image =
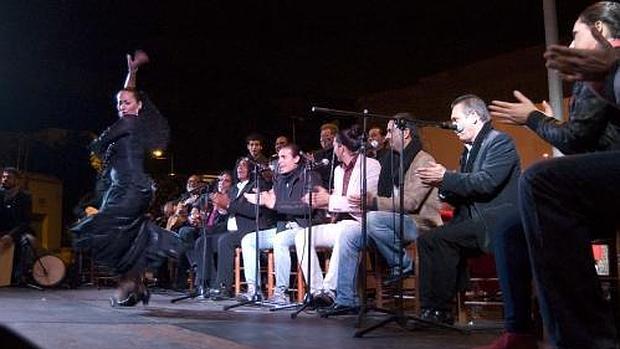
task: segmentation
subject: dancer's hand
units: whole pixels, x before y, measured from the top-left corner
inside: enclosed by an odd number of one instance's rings
[[[620,53],[619,49],[613,47],[609,41],[605,38],[599,30],[592,26],[591,31],[592,35],[597,41],[598,47],[594,49],[578,49],[557,45],[553,45],[549,46],[544,54],[544,58],[547,60],[546,64],[547,68],[557,70],[560,75],[564,80],[569,81],[581,80],[588,81],[600,81],[604,80],[606,76],[615,66],[617,60],[620,59]]]
[[[149,58],[145,51],[140,50],[136,50],[134,53],[133,60],[131,55],[129,54],[126,55],[127,59],[128,70],[131,72],[136,72],[140,66],[141,66],[149,62]]]

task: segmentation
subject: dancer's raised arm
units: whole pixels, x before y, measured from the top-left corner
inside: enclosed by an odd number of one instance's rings
[[[135,50],[133,57],[129,54],[126,55],[127,59],[128,72],[123,86],[125,88],[135,88],[136,84],[136,74],[140,66],[141,66],[149,62],[149,58],[145,51],[139,50]]]

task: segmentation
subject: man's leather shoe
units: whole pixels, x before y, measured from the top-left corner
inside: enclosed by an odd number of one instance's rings
[[[202,286],[198,286],[195,292],[196,292],[196,298],[199,299],[206,299],[210,298],[210,290]]]
[[[505,332],[498,338],[492,343],[486,346],[478,347],[473,349],[538,349],[538,345],[537,340],[535,336],[530,334],[524,334]]]
[[[217,288],[213,288],[209,290],[209,294],[211,299],[215,301],[228,300],[232,298],[230,291],[225,287],[221,286],[223,287]]]
[[[428,309],[425,309],[421,312],[420,319],[430,322],[452,325],[454,324],[454,317],[452,312],[448,311]]]
[[[319,314],[320,312],[321,317],[335,316],[340,315],[356,315],[359,311],[359,306],[354,306],[342,305],[335,303],[330,306],[325,308],[319,309]]]
[[[321,291],[321,292],[314,294],[312,298],[312,303],[309,305],[313,308],[326,308],[332,306],[334,303],[334,298],[333,293],[331,294],[327,292]]]
[[[382,284],[386,287],[414,274],[414,267],[413,262],[410,265],[405,267],[401,272],[398,266],[391,268],[389,272],[387,277],[383,280]]]

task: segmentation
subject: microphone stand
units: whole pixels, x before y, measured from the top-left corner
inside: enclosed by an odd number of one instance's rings
[[[401,142],[399,161],[399,236],[399,280],[397,286],[397,296],[394,310],[389,310],[373,307],[375,310],[386,313],[391,314],[388,318],[368,327],[357,330],[354,334],[354,337],[359,338],[372,331],[388,324],[394,322],[402,328],[406,328],[407,322],[412,321],[423,324],[429,327],[435,327],[454,330],[458,331],[462,333],[467,333],[467,330],[461,329],[455,326],[424,320],[417,316],[404,314],[404,304],[402,268],[404,253],[403,249],[404,229],[404,167],[403,162],[404,146],[404,142]],[[365,252],[367,245],[367,230],[366,221],[367,215],[365,201],[365,196],[363,196],[362,205],[363,212],[362,221],[362,275],[363,285],[360,297],[361,303],[357,321],[356,328],[361,327],[364,315],[368,312],[368,301],[366,295],[366,256]],[[371,114],[365,109],[363,113],[316,107],[312,107],[312,112],[320,112],[343,116],[354,117],[362,117],[364,121],[364,131],[366,127],[366,121],[368,117],[385,120],[394,120],[394,117],[380,114]],[[421,120],[402,119],[396,119],[397,125],[400,130],[401,139],[404,139],[404,130],[409,122],[420,127],[438,127],[442,128],[446,124],[441,123]],[[362,189],[365,193],[367,178],[365,170],[365,163],[362,173]],[[365,162],[365,155],[363,158]]]
[[[200,288],[197,288],[193,291],[186,294],[182,296],[174,298],[170,300],[171,303],[175,303],[187,299],[194,299],[200,296],[203,296],[207,289],[206,285],[207,281],[205,277],[206,271],[206,258],[207,242],[206,223],[207,217],[205,216],[202,223],[201,229],[201,234],[203,239],[202,246],[202,260],[201,283]],[[190,191],[190,196],[192,192],[198,190],[203,190],[206,186],[201,186]],[[192,264],[191,261],[190,259],[190,264]]]
[[[201,229],[201,234],[203,239],[202,246],[202,262],[201,281],[202,279],[201,285],[201,289],[197,288],[193,291],[184,295],[170,300],[171,303],[175,303],[187,299],[194,299],[200,296],[204,295],[207,289],[206,285],[207,281],[205,277],[206,271],[206,264],[207,266],[206,259],[207,241],[206,226],[206,222],[203,222]]]
[[[253,161],[250,162],[254,165],[255,188],[254,189],[256,194],[255,215],[255,264],[254,293],[251,299],[223,307],[224,312],[225,311],[242,306],[248,305],[252,305],[270,307],[274,305],[264,302],[259,280],[260,280],[260,265],[259,267],[260,259],[259,234],[260,230],[260,181],[261,171],[259,171],[260,164]]]

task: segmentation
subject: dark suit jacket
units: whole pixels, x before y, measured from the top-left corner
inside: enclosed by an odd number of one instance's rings
[[[518,186],[518,179],[520,175],[520,160],[512,139],[505,133],[492,129],[484,138],[477,154],[472,154],[475,158],[470,172],[446,172],[440,190],[441,195],[456,209],[452,222],[457,222],[467,219],[481,220],[483,225],[479,235],[480,245],[484,251],[489,251],[491,247],[493,226],[500,216],[510,211],[517,210]]]
[[[253,204],[247,201],[243,194],[246,193],[252,192],[255,186],[255,181],[250,181],[237,196],[239,190],[235,184],[229,193],[230,201],[228,212],[229,215],[234,215],[236,220],[237,226],[239,232],[251,232],[256,230],[256,224],[255,220],[256,214],[256,205]],[[275,224],[274,212],[262,205],[259,210],[259,229],[267,229],[273,227]],[[262,179],[260,185],[262,191],[269,190],[271,185]]]
[[[15,192],[11,192],[4,190],[0,190],[0,236],[7,234],[11,235],[14,242],[18,242],[23,234],[30,232],[31,228],[30,226],[32,210],[32,199],[30,194],[22,190],[18,190]]]
[[[325,159],[329,161],[329,166],[322,166],[314,170],[319,174],[322,181],[322,186],[327,189],[333,189],[333,169],[341,163],[338,160],[334,155],[334,151],[333,148],[323,149],[317,151],[313,153],[314,161],[318,163]]]

